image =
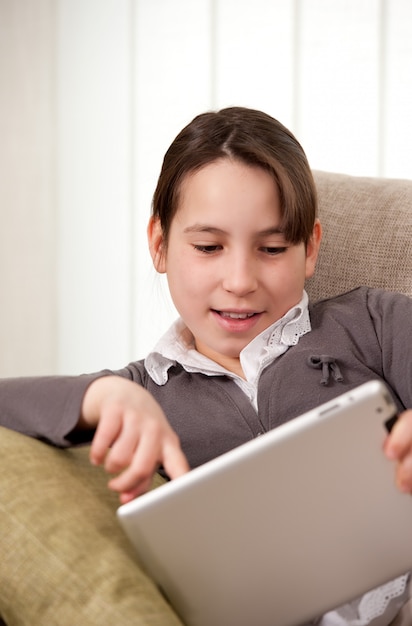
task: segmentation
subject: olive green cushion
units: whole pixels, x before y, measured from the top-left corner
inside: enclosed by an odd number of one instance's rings
[[[118,523],[115,512],[119,504],[117,495],[110,492],[107,487],[108,477],[102,469],[91,466],[88,459],[89,447],[61,450],[0,427],[0,456],[2,463],[0,482],[0,614],[8,626],[61,626],[79,624],[86,626],[124,625],[177,626],[181,623],[150,579],[140,568],[128,541]],[[160,484],[161,480],[159,476],[155,484]]]

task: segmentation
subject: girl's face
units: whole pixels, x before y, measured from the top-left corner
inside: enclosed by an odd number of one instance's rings
[[[227,159],[221,159],[188,176],[182,184],[179,206],[171,225],[168,242],[164,245],[160,223],[155,218],[150,221],[148,230],[150,250],[156,269],[161,273],[166,272],[171,295],[177,310],[194,336],[197,350],[231,371],[241,374],[239,354],[248,343],[300,301],[306,278],[313,275],[321,237],[320,223],[316,222],[312,238],[307,246],[303,243],[292,245],[286,241],[280,229],[281,215],[278,189],[271,175],[262,169]]]

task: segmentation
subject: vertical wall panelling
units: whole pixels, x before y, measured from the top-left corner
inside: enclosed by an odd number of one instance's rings
[[[412,2],[405,0],[191,0],[34,0],[27,2],[0,2],[0,35],[5,50],[0,67],[3,106],[1,216],[0,276],[3,296],[0,374],[79,371],[121,366],[130,359],[144,356],[175,315],[165,283],[153,270],[147,249],[146,229],[151,199],[165,149],[183,124],[202,110],[238,103],[265,109],[292,128],[302,143],[313,167],[355,174],[412,178],[409,151],[412,140],[412,128],[409,121],[412,104]]]
[[[294,37],[294,0],[256,0],[252,3],[248,0],[219,0],[216,4],[216,103],[218,107],[234,105],[250,106],[261,109],[275,116],[286,125],[290,127],[293,121]]]
[[[383,157],[383,175],[390,177],[401,177],[412,179],[412,160],[410,155],[412,142],[412,126],[411,122],[412,100],[412,39],[411,35],[412,21],[412,2],[408,0],[397,0],[393,2],[385,0],[387,24],[386,22],[387,38],[385,61],[386,88],[383,94],[384,113],[385,149]]]
[[[55,34],[55,8],[53,0],[20,1],[14,0],[2,1],[0,6],[0,376],[32,375],[54,373],[56,364],[55,217],[55,157],[54,146],[55,118],[54,114]]]
[[[352,173],[357,171],[367,175],[376,175],[378,170],[379,124],[379,38],[380,32],[379,25],[380,9],[379,0],[300,0],[302,30],[300,45],[299,130],[299,137],[306,149],[312,166],[322,169]]]
[[[158,0],[154,1],[136,0],[134,14],[135,27],[134,72],[134,127],[133,131],[134,151],[133,176],[135,225],[134,234],[135,292],[133,309],[134,335],[134,358],[145,355],[176,315],[163,278],[154,271],[147,249],[146,226],[150,213],[151,200],[165,150],[182,126],[191,120],[194,115],[211,107],[213,71],[211,50],[213,13],[211,0]]]
[[[73,373],[123,365],[130,357],[130,254],[129,243],[130,201],[130,132],[131,128],[130,93],[130,59],[131,37],[129,0],[58,0],[58,87],[58,192],[59,228],[58,232],[59,310],[59,371]]]
[[[377,168],[376,175],[383,176],[385,167],[386,139],[385,113],[386,105],[387,75],[387,61],[388,25],[388,5],[387,0],[379,0],[378,11],[378,84],[377,107],[378,112],[377,117],[377,132],[378,136],[377,151]]]

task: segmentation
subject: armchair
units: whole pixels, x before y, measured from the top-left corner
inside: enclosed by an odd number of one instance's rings
[[[107,489],[107,477],[104,471],[88,464],[88,446],[61,450],[0,427],[0,447],[2,463],[0,478],[1,555],[0,568],[0,614],[6,626],[68,626],[74,624],[85,626],[178,626],[183,624],[139,564],[115,517],[119,499]],[[400,291],[412,297],[412,181],[364,178],[315,171],[319,195],[319,213],[325,232],[316,275],[308,281],[307,287],[311,300],[331,296],[362,284]],[[412,623],[412,603],[407,604],[392,626],[405,626]],[[163,480],[156,476],[153,487]]]

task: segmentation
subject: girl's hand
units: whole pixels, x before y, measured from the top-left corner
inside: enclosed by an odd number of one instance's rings
[[[387,438],[384,445],[384,452],[389,459],[397,462],[396,473],[396,482],[399,489],[405,493],[412,493],[412,410],[408,410],[401,414],[395,424],[390,434]]]
[[[144,388],[129,380],[116,376],[109,376],[98,379],[91,384],[84,397],[82,407],[82,415],[78,427],[88,428],[98,426],[91,447],[90,459],[93,464],[99,465],[103,463],[107,472],[119,475],[109,481],[109,488],[119,492],[121,504],[127,502],[149,489],[152,478],[159,465],[163,466],[167,474],[173,479],[190,470],[187,461],[180,447],[179,439],[167,420],[159,404]]]

